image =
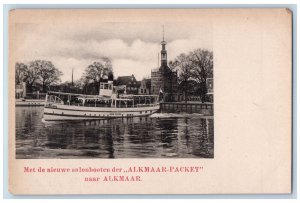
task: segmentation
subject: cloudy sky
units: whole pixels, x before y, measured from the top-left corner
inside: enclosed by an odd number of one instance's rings
[[[74,80],[79,79],[87,66],[103,57],[108,57],[111,59],[114,73],[116,77],[121,76],[134,74],[138,80],[151,75],[151,69],[158,68],[158,54],[161,49],[160,43],[162,40],[162,24],[154,23],[112,23],[88,24],[68,24],[59,22],[50,24],[26,24],[22,23],[16,25],[17,34],[15,39],[18,43],[17,49],[18,53],[17,61],[25,63],[36,59],[50,60],[59,69],[63,72],[62,82],[71,80],[72,67],[74,70]],[[186,53],[197,48],[203,48],[212,50],[212,27],[208,24],[180,24],[164,23],[165,31],[165,39],[167,42],[168,60],[171,60],[181,53]]]

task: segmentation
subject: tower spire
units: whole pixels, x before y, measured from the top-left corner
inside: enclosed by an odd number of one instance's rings
[[[162,47],[161,54],[161,66],[167,66],[167,57],[166,44],[167,44],[165,40],[164,39],[164,24],[163,26],[163,31],[162,29],[163,33],[162,32],[163,36],[163,41],[161,43]]]

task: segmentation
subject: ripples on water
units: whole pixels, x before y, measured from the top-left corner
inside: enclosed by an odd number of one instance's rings
[[[148,117],[138,117],[126,119],[117,119],[93,121],[59,122],[42,123],[43,107],[16,107],[16,157],[20,159],[55,158],[158,158],[214,158],[214,142],[213,121],[212,117],[204,117],[194,114],[159,114]]]

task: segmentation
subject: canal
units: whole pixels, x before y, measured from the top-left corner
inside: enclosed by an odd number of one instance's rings
[[[53,159],[62,158],[66,159],[70,158],[74,159],[83,158],[183,158],[214,158],[214,121],[212,116],[204,116],[200,114],[190,114],[158,113],[148,117],[140,117],[130,118],[92,121],[60,122],[42,123],[43,107],[16,107],[16,158],[21,159]]]

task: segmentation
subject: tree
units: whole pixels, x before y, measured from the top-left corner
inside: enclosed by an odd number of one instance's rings
[[[191,57],[192,56],[181,53],[183,54],[181,54],[175,58],[175,60],[170,62],[169,64],[171,69],[177,69],[179,72],[179,76],[178,78],[180,85],[179,87],[181,88],[184,94],[185,102],[187,102],[188,88],[188,82],[191,78],[192,76],[193,65],[194,65],[192,62]]]
[[[76,80],[72,83],[74,84],[69,86],[71,86],[71,89],[72,93],[76,93],[81,94],[85,93],[83,91],[84,85],[84,81],[81,79],[77,79],[79,80]]]
[[[24,74],[24,80],[25,80],[29,90],[30,90],[31,93],[33,89],[33,85],[38,81],[39,77],[39,73],[40,67],[33,64],[35,63],[31,62],[30,63]]]
[[[106,75],[107,77],[113,75],[111,62],[109,58],[104,57],[100,60],[90,65],[86,68],[83,76],[83,80],[84,80],[86,84],[91,83],[99,83],[102,77]]]
[[[29,67],[33,70],[34,70],[38,71],[34,73],[37,75],[36,81],[38,78],[41,83],[43,90],[43,92],[46,92],[48,87],[53,84],[54,84],[59,81],[60,81],[60,77],[62,74],[62,72],[57,69],[52,63],[51,61],[39,60],[35,60],[37,61],[30,62],[30,63]]]
[[[75,80],[74,83],[74,87],[78,89],[83,89],[84,83],[85,82],[81,79],[77,80]]]
[[[81,79],[84,83],[83,91],[87,94],[97,94],[99,93],[100,81],[104,80],[113,80],[113,74],[112,65],[110,59],[106,57],[104,57],[99,60],[95,62],[94,62],[86,68],[84,73]]]
[[[114,77],[113,71],[109,71],[107,75],[108,76],[108,80],[113,81]]]
[[[206,82],[207,78],[212,78],[213,76],[213,54],[212,52],[207,50],[197,49],[189,54],[193,64],[192,76],[200,85],[198,92],[201,98],[202,102],[204,102],[206,97],[205,98],[207,91]]]
[[[23,63],[16,63],[15,66],[15,84],[18,85],[22,83],[23,82],[24,82],[27,69],[27,65],[26,65]]]

